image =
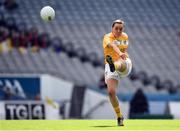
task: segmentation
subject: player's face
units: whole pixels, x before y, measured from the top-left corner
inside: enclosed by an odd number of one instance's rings
[[[112,28],[112,33],[113,33],[115,37],[119,37],[122,33],[123,29],[123,24],[115,23],[113,27]]]

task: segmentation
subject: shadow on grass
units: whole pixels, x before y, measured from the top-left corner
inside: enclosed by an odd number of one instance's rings
[[[103,128],[112,127],[116,127],[118,126],[114,126],[104,125],[101,125],[97,126],[90,126],[92,127],[99,128]]]

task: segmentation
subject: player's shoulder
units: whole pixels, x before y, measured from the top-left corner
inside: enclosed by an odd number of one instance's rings
[[[107,33],[106,35],[105,33],[103,38],[106,39],[111,39],[111,33]]]
[[[128,40],[128,36],[127,33],[123,32],[122,31],[122,35],[123,39]]]
[[[105,37],[111,37],[111,34],[113,33],[108,33],[103,36]]]

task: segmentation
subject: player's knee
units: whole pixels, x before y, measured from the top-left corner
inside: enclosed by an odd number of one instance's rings
[[[122,62],[120,67],[119,65],[119,70],[120,72],[124,72],[126,69],[126,63],[123,62],[123,64]]]
[[[114,96],[116,93],[114,89],[110,88],[109,90],[108,88],[108,92],[109,96]]]
[[[123,62],[121,66],[120,72],[121,71],[122,72],[126,70],[126,63]]]
[[[126,70],[126,63],[123,61],[120,60],[115,63],[116,69],[117,70],[121,72],[122,72]]]

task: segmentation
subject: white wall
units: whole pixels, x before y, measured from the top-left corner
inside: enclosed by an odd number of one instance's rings
[[[180,101],[178,102],[169,102],[170,113],[174,116],[174,119],[180,119]]]
[[[5,105],[3,101],[0,101],[0,120],[6,119],[5,118],[5,108],[4,110]]]
[[[54,100],[58,101],[69,100],[71,99],[71,95],[73,88],[73,83],[57,78],[49,75],[42,75],[41,78],[41,98],[44,99],[46,98],[44,97],[48,97]]]
[[[102,104],[92,112],[90,113],[89,118],[94,119],[112,119],[116,118],[114,111],[109,101],[109,100],[108,96],[104,95],[89,89],[87,89],[85,95],[84,103],[83,107],[83,111],[82,112],[83,116],[87,115],[87,114],[91,109],[95,107],[100,103],[102,102]],[[128,102],[121,102],[120,100],[120,104],[122,112],[125,118],[129,117],[128,116],[129,109],[129,105]]]
[[[165,113],[167,106],[166,108],[167,102],[161,101],[152,101],[148,102],[149,104],[149,110],[150,114],[154,114],[157,115],[155,114],[159,115],[163,115]]]

